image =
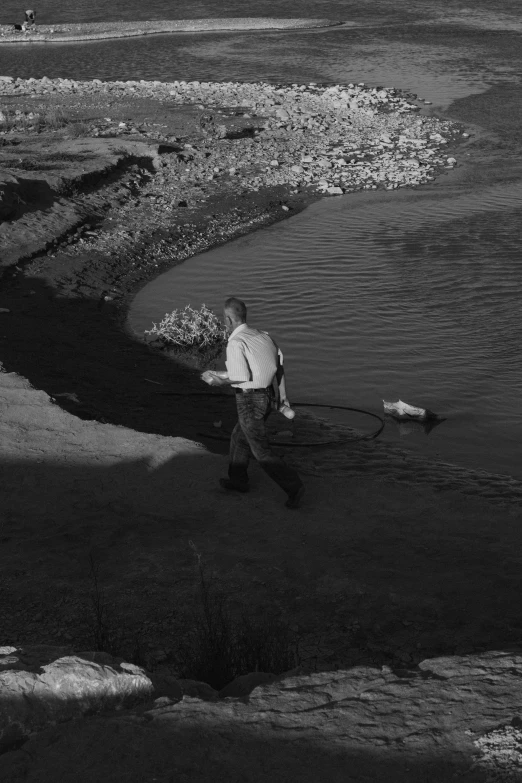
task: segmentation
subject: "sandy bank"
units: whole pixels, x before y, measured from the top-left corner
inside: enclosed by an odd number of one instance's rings
[[[12,25],[0,25],[0,44],[6,43],[70,42],[131,37],[162,33],[235,31],[284,30],[317,28],[335,26],[342,23],[327,19],[285,19],[260,17],[258,18],[237,18],[151,21],[139,22],[113,22],[43,25],[37,25],[35,32],[14,32]]]

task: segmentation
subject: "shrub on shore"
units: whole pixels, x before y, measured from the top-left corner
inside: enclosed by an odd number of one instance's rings
[[[152,330],[146,330],[145,335],[150,339],[157,341],[165,347],[169,348],[173,347],[183,350],[201,350],[205,351],[222,346],[226,339],[226,330],[214,312],[204,304],[198,311],[189,305],[182,309],[167,313],[159,324],[154,323]]]
[[[236,600],[214,573],[210,572],[193,542],[188,541],[195,558],[193,601],[189,600],[188,609],[175,613],[177,624],[182,623],[173,636],[166,639],[168,652],[163,652],[160,660],[145,651],[150,647],[150,638],[142,626],[129,621],[108,599],[108,595],[100,575],[100,565],[92,553],[89,557],[91,587],[90,596],[90,607],[87,612],[88,628],[88,641],[95,649],[119,658],[131,659],[134,664],[155,670],[159,660],[180,678],[205,682],[218,691],[238,677],[256,672],[262,672],[277,675],[290,671],[301,663],[300,636],[291,627],[288,620],[277,614],[253,613],[250,606],[248,613],[238,608]]]
[[[171,662],[183,679],[194,679],[205,682],[218,691],[236,678],[254,672],[281,674],[292,669],[300,663],[298,636],[291,630],[289,624],[280,617],[257,616],[243,612],[234,612],[232,597],[221,589],[214,575],[208,571],[201,554],[193,543],[189,541],[195,557],[195,584],[198,590],[194,614],[186,619],[186,632],[178,641],[171,653]]]

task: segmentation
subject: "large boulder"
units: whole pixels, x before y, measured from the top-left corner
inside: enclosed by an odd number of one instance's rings
[[[30,735],[51,725],[104,710],[127,707],[149,698],[153,692],[153,685],[142,669],[132,664],[117,661],[104,653],[82,653],[74,654],[67,648],[59,648],[42,645],[37,647],[0,647],[0,752],[23,742]]]

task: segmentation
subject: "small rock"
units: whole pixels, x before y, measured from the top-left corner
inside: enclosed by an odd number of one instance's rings
[[[256,687],[274,682],[277,678],[275,674],[260,672],[255,672],[244,675],[238,677],[222,689],[219,693],[220,698],[234,697],[239,698],[249,695]]]
[[[203,701],[217,701],[219,697],[218,692],[212,688],[209,684],[198,681],[186,679],[181,679],[176,682],[181,688],[183,696],[186,696],[199,699]]]
[[[170,706],[170,705],[176,703],[167,696],[161,696],[154,700],[154,706],[157,708]]]

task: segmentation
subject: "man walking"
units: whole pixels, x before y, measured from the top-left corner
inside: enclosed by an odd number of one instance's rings
[[[229,336],[226,353],[226,372],[207,371],[200,377],[209,384],[222,386],[231,385],[236,395],[238,421],[231,435],[230,449],[229,478],[220,480],[221,487],[232,491],[247,492],[249,488],[247,471],[251,454],[256,459],[264,470],[288,495],[286,506],[290,508],[298,508],[304,492],[304,487],[297,473],[273,453],[269,446],[265,423],[271,411],[274,392],[273,383],[276,376],[283,396],[282,402],[286,402],[282,365],[279,360],[280,352],[268,334],[250,327],[246,324],[247,308],[242,300],[232,297],[225,302],[224,317]]]

